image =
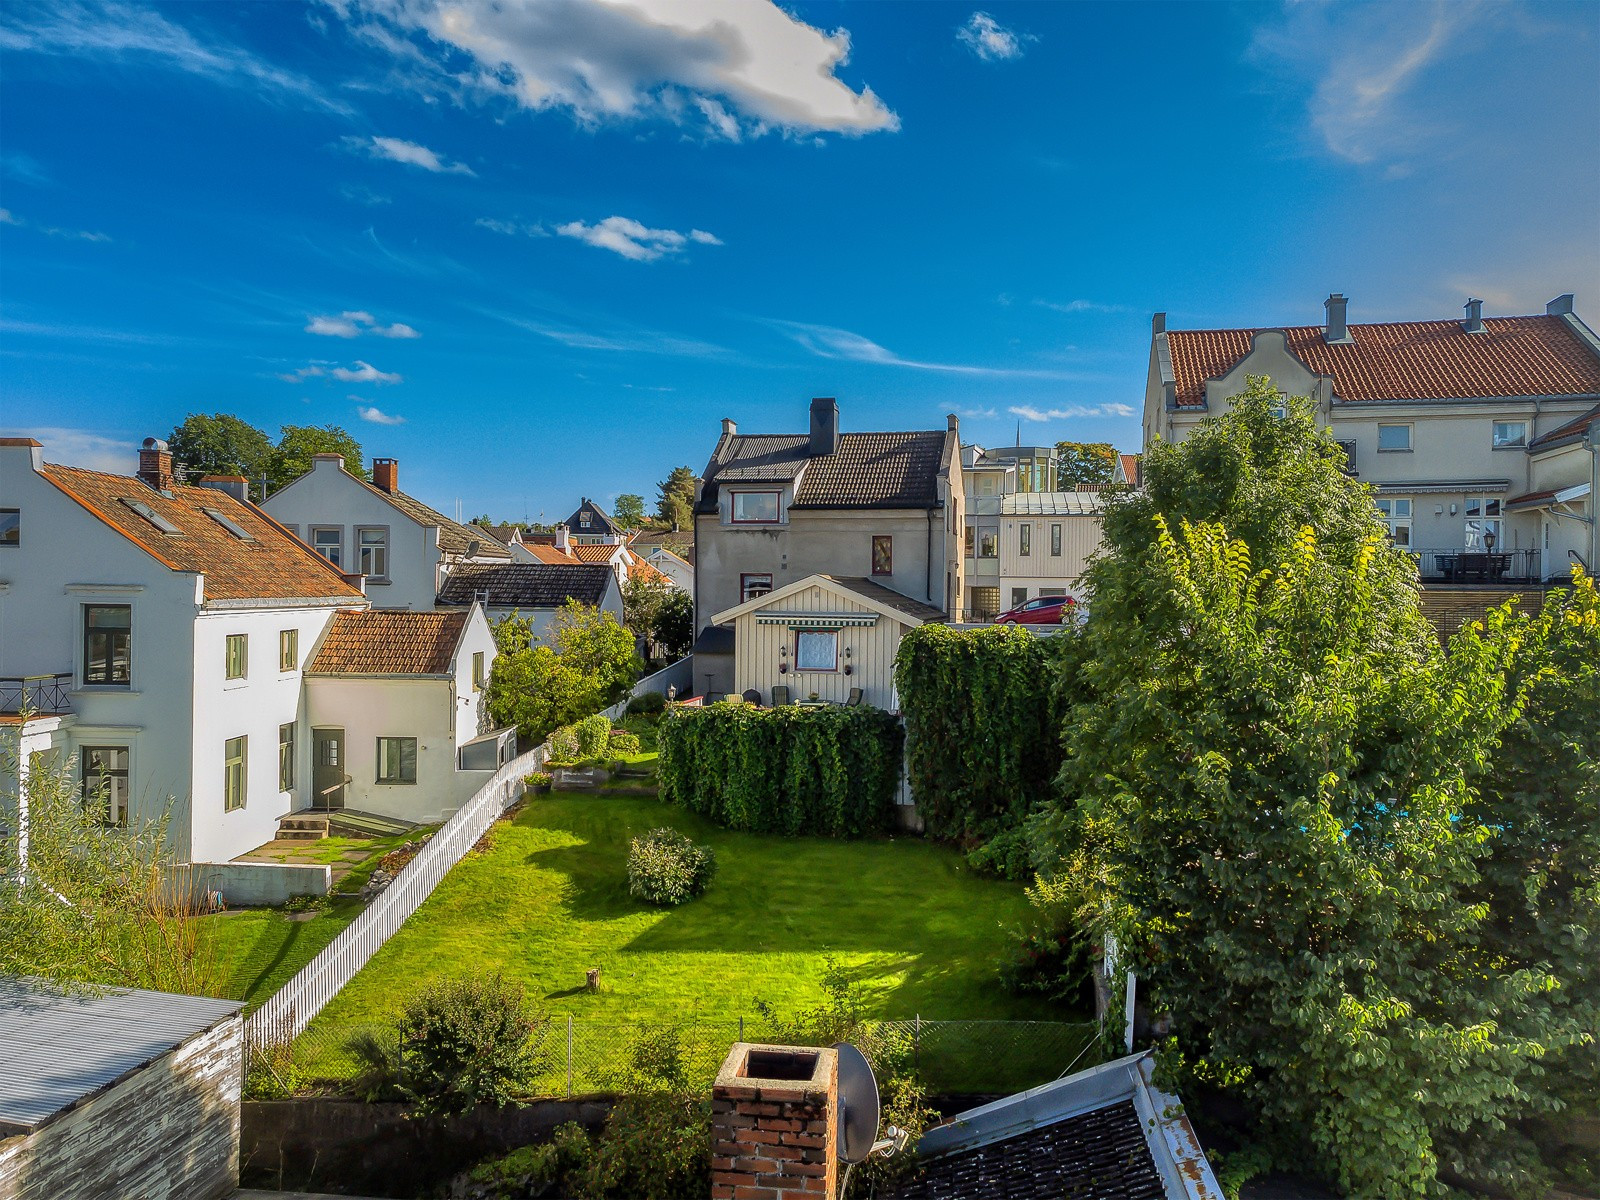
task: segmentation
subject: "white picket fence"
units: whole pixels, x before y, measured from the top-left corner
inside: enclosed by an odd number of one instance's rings
[[[396,877],[351,924],[244,1022],[244,1040],[247,1051],[265,1046],[285,1044],[301,1033],[321,1009],[347,984],[423,902],[443,878],[523,792],[523,778],[543,765],[548,750],[543,745],[508,762],[465,804],[438,831]]]

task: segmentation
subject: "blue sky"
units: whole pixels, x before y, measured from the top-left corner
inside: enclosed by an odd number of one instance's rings
[[[281,423],[344,424],[374,453],[400,458],[403,487],[439,507],[514,519],[565,516],[583,495],[646,494],[678,462],[702,468],[724,415],[748,431],[801,430],[811,395],[837,395],[845,429],[933,428],[957,410],[969,441],[1109,440],[1136,450],[1152,311],[1179,327],[1317,322],[1330,290],[1350,295],[1352,321],[1452,317],[1475,294],[1490,313],[1531,312],[1568,290],[1592,324],[1600,313],[1600,9],[1591,4],[932,4],[551,0],[522,7],[426,0],[148,6],[12,1],[0,21],[0,428],[41,436],[52,459],[131,471],[133,445],[196,411],[231,410],[274,433]]]

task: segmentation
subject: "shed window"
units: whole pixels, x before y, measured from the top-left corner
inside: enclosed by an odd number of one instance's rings
[[[823,631],[799,631],[796,636],[796,671],[831,672],[838,670],[838,630]]]

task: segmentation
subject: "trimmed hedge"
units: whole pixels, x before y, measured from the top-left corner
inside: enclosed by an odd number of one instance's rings
[[[726,827],[751,832],[857,838],[894,828],[894,798],[902,762],[903,734],[898,718],[875,708],[756,708],[747,705],[719,704],[706,707],[677,707],[668,711],[659,728],[660,765],[658,779],[660,796]]]

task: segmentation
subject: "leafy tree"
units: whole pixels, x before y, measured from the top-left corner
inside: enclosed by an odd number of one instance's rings
[[[625,493],[618,496],[613,511],[613,519],[623,530],[633,530],[643,525],[645,518],[642,495]]]
[[[271,489],[276,491],[311,470],[313,456],[320,453],[337,453],[343,456],[346,469],[352,474],[363,479],[370,477],[363,464],[363,454],[361,444],[341,427],[333,425],[320,426],[282,426],[280,439],[271,457],[268,472]]]
[[[194,477],[206,474],[246,476],[254,486],[262,475],[269,473],[274,447],[266,433],[234,415],[222,413],[208,415],[191,413],[171,433],[168,440],[175,461],[185,466]]]
[[[693,600],[687,593],[663,581],[630,578],[623,585],[624,621],[628,628],[645,640],[648,646],[672,658],[682,657],[693,641]]]
[[[693,528],[693,507],[697,477],[690,466],[679,466],[672,469],[667,478],[658,484],[657,517],[673,530],[689,530]]]
[[[498,650],[485,691],[485,711],[495,727],[516,726],[521,737],[538,743],[563,726],[572,724],[622,697],[637,678],[641,667],[633,637],[611,614],[570,600],[552,622],[549,644],[535,644],[530,621],[516,613],[496,623],[494,630]]]
[[[565,661],[593,678],[605,705],[620,699],[638,678],[643,665],[638,655],[634,636],[618,622],[612,613],[570,599],[557,613],[551,623],[551,640]]]
[[[674,587],[663,600],[657,612],[653,635],[657,644],[668,657],[675,659],[681,658],[689,652],[694,638],[694,607],[692,595]]]
[[[1114,475],[1118,459],[1117,450],[1109,443],[1087,443],[1063,441],[1057,444],[1059,486],[1064,490],[1075,490],[1078,486],[1110,483]]]

